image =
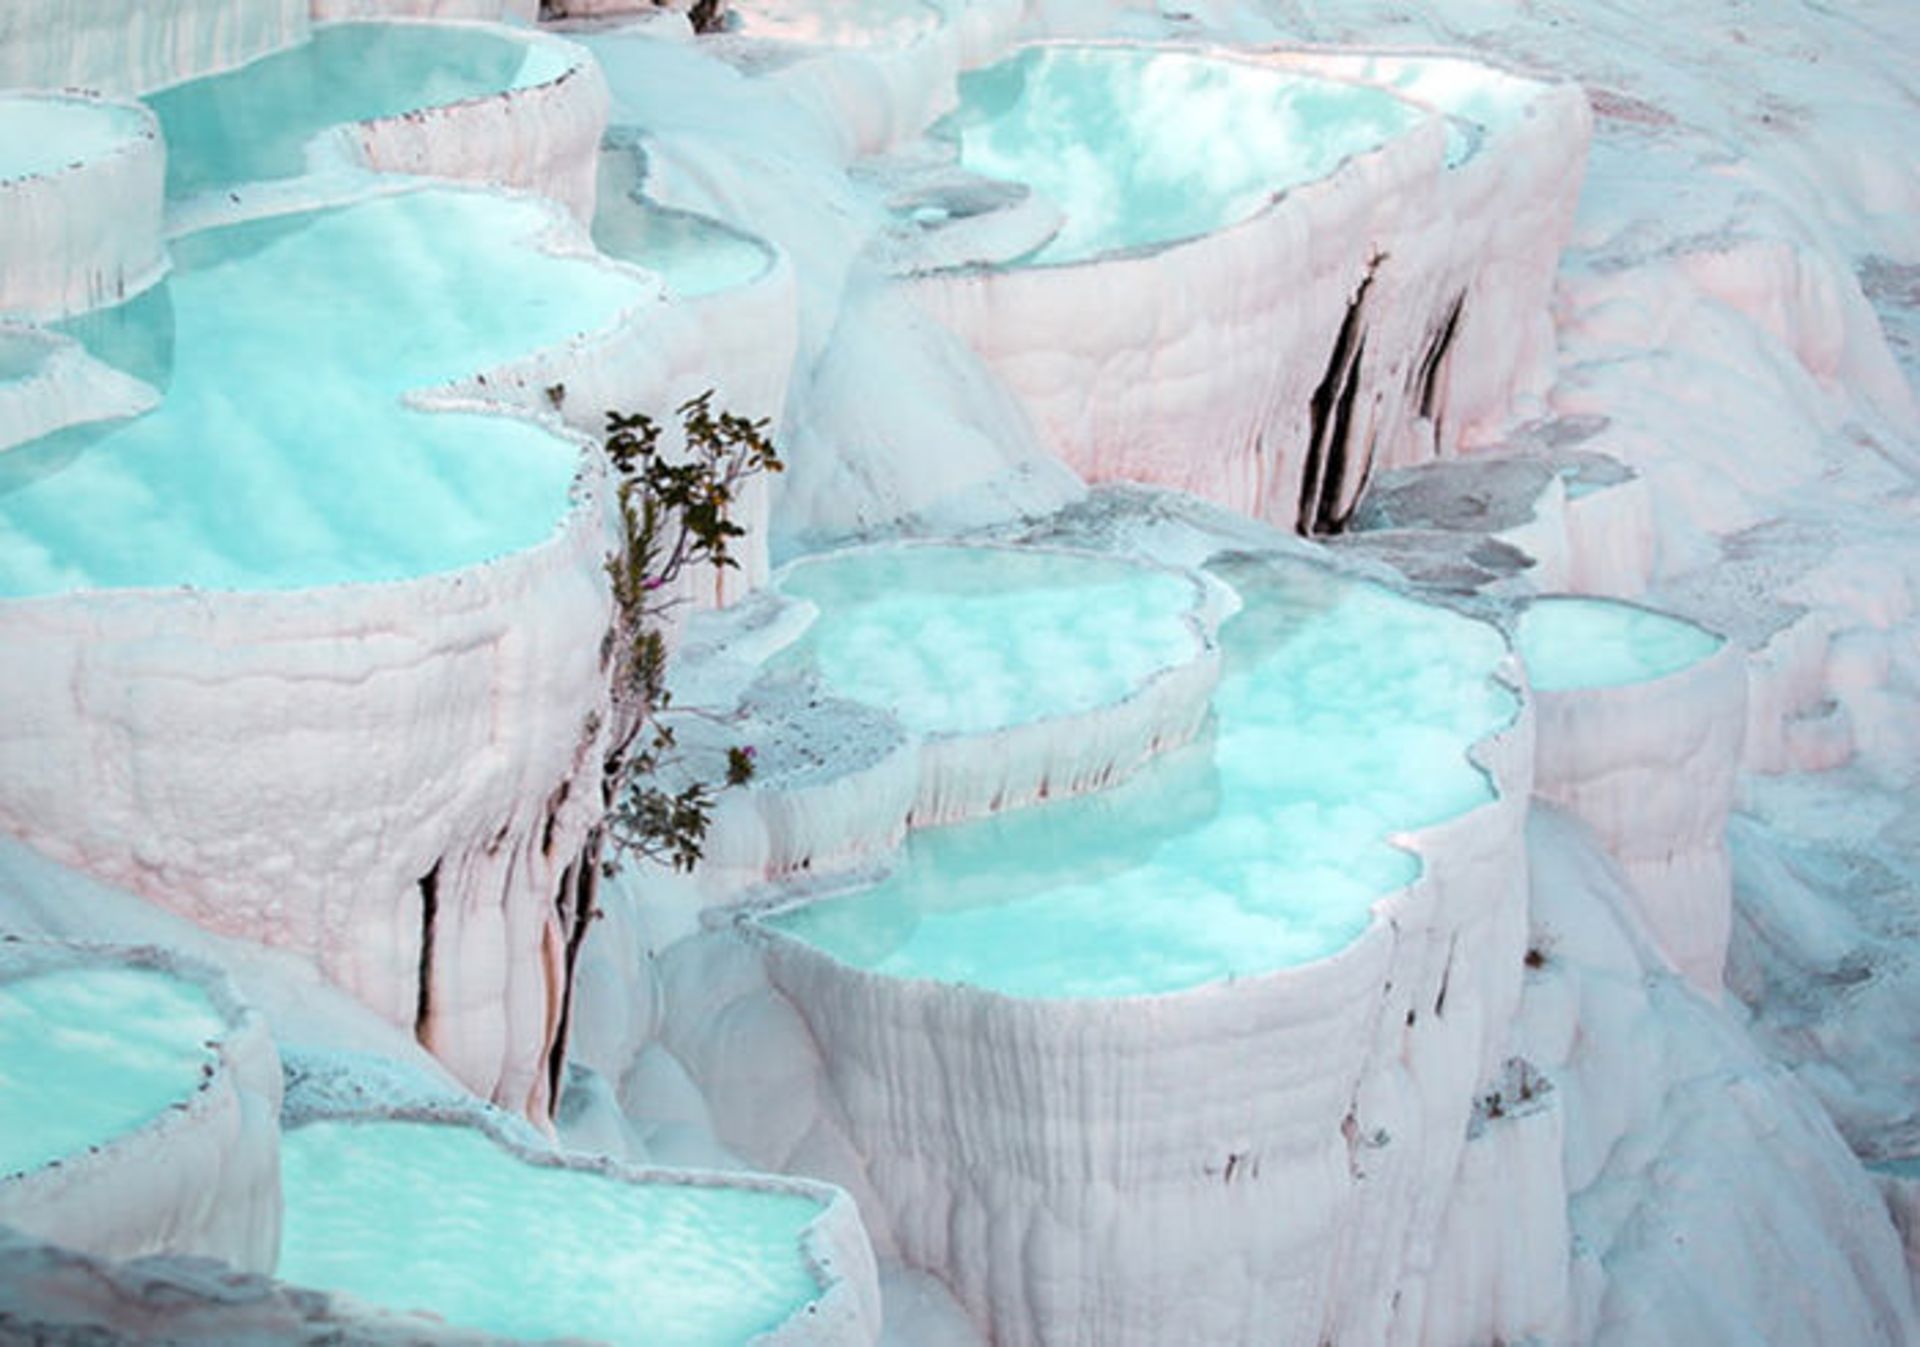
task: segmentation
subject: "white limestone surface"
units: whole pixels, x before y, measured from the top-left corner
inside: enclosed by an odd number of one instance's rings
[[[786,95],[836,126],[843,158],[882,153],[915,139],[939,116],[953,107],[955,77],[963,70],[999,55],[1010,41],[1022,8],[1013,0],[753,0],[733,5],[729,21],[744,58],[767,67],[764,75]]]
[[[378,170],[493,183],[530,191],[563,202],[583,223],[593,218],[597,150],[607,122],[609,94],[598,67],[584,49],[548,34],[524,39],[541,48],[536,79],[491,97],[421,111],[417,116],[388,116],[360,123],[355,133],[368,162]]]
[[[1568,539],[1567,589],[1574,593],[1632,600],[1644,594],[1653,569],[1655,542],[1652,495],[1646,479],[1617,465],[1584,463],[1577,457],[1561,471],[1566,487],[1565,525]]]
[[[726,791],[716,800],[697,884],[706,901],[725,901],[746,887],[804,871],[826,873],[875,862],[900,846],[920,798],[926,756],[923,744],[884,709],[835,696],[814,679],[774,676],[757,681],[716,725],[703,714],[669,717],[694,770],[708,780],[724,777],[726,748],[737,745],[753,750],[754,776],[745,787]]]
[[[927,0],[852,0],[840,3],[823,3],[819,0],[731,0],[729,29],[751,37],[790,42],[843,46],[902,45],[929,35],[942,26],[942,9]]]
[[[364,1116],[309,1116],[290,1130],[284,1147],[288,1220],[278,1276],[294,1284],[336,1291],[391,1310],[427,1311],[455,1325],[509,1338],[588,1338],[609,1343],[696,1347],[867,1347],[879,1338],[879,1299],[873,1257],[850,1199],[830,1187],[798,1179],[630,1168],[601,1160],[534,1150],[482,1118],[405,1111]]]
[[[1545,1340],[1678,1346],[1703,1342],[1907,1344],[1920,1332],[1901,1241],[1880,1194],[1804,1076],[1770,1058],[1735,1018],[1674,973],[1640,913],[1641,903],[1594,833],[1567,813],[1541,804],[1527,823],[1534,931],[1516,1037],[1552,1086],[1562,1121],[1563,1152],[1557,1173],[1513,1174],[1482,1216],[1495,1229],[1521,1218],[1541,1186],[1558,1183],[1575,1242],[1566,1279],[1566,1318]],[[1482,1320],[1477,1333],[1433,1333],[1431,1341],[1486,1341],[1511,1325]]]
[[[885,215],[882,204],[848,175],[849,138],[831,105],[799,99],[760,67],[722,62],[723,43],[657,41],[629,26],[577,34],[603,65],[615,95],[614,126],[645,132],[647,195],[663,205],[710,215],[765,239],[790,258],[798,285],[797,351],[790,396],[778,426],[788,471],[782,475],[771,521],[771,544],[784,556],[836,545],[892,527],[934,537],[1056,507],[1085,490],[1076,477],[1038,444],[1018,405],[959,341],[897,294],[860,258]]]
[[[1531,563],[1525,575],[1531,585],[1546,592],[1566,589],[1572,560],[1568,524],[1569,495],[1562,477],[1552,464],[1527,457],[1503,455],[1434,462],[1375,474],[1350,523],[1350,538],[1382,532],[1439,531],[1494,541],[1518,549]]]
[[[1747,720],[1745,652],[1737,645],[1676,617],[1613,601],[1549,596],[1531,601],[1519,618],[1516,637],[1539,709],[1535,793],[1567,809],[1593,827],[1633,882],[1647,924],[1674,965],[1708,995],[1719,995],[1732,919],[1732,872],[1726,834]]]
[[[167,264],[161,226],[165,153],[154,114],[137,104],[74,94],[0,93],[0,317],[51,320],[124,300],[158,281]]]
[[[161,950],[0,941],[0,1225],[88,1254],[119,1259],[166,1253],[218,1258],[250,1271],[271,1270],[280,1238],[279,1110],[282,1086],[279,1060],[263,1020],[243,1004],[217,970]]]
[[[600,366],[632,345],[658,303],[642,276],[582,254],[578,231],[555,205],[438,188],[317,215],[236,226],[196,269],[169,281],[180,329],[168,398],[157,411],[82,441],[17,447],[0,460],[19,485],[6,496],[0,642],[9,652],[9,694],[0,705],[0,826],[53,858],[134,891],[213,930],[298,950],[391,1023],[410,1028],[468,1087],[513,1109],[545,1114],[560,1030],[581,851],[599,816],[608,692],[601,651],[610,616],[600,489],[577,440],[500,414],[498,406],[403,386],[506,364],[543,345],[550,368]],[[465,297],[463,306],[436,305],[432,327],[391,321],[413,284]],[[208,405],[226,430],[217,464],[198,460]],[[505,467],[514,479],[465,493],[462,474]]]
[[[137,94],[240,65],[261,55],[299,43],[309,32],[309,0],[78,0],[13,0],[0,9],[0,87],[84,88],[122,94]]]
[[[384,17],[318,25],[308,41],[234,71],[177,85],[151,97],[169,143],[168,190],[173,230],[343,200],[372,190],[366,170],[486,183],[528,191],[562,202],[583,223],[593,215],[597,149],[607,118],[608,94],[597,67],[584,49],[557,36],[490,23]]]
[[[914,835],[945,848],[947,871],[924,871],[897,925],[886,903],[810,917],[823,903],[761,918],[741,928],[817,1044],[825,1097],[794,1125],[814,1130],[801,1139],[735,1134],[816,1162],[845,1163],[820,1132],[842,1128],[875,1195],[868,1225],[887,1230],[908,1262],[936,1271],[998,1342],[1358,1342],[1387,1336],[1406,1262],[1432,1249],[1445,1208],[1437,1199],[1460,1166],[1474,1095],[1501,1074],[1526,932],[1523,826],[1533,756],[1531,715],[1509,696],[1470,751],[1482,776],[1449,816],[1396,830],[1397,864],[1376,872],[1354,859],[1353,925],[1335,930],[1347,909],[1308,861],[1260,846],[1253,820],[1167,757],[1110,795],[1119,820],[1091,850],[1077,816],[1106,808],[1103,795],[997,821]],[[1240,861],[1211,848],[1223,885],[1248,888],[1236,921],[1194,876],[1165,876],[1176,896],[1158,928],[1134,913],[1150,896],[1126,897],[1131,871],[1181,857],[1180,834],[1193,830],[1221,845],[1230,830],[1248,849]],[[1227,777],[1312,759],[1312,729],[1300,744],[1241,742],[1223,723],[1218,750],[1200,744],[1176,756],[1202,762],[1217,750]],[[669,1031],[676,1054],[714,1069],[696,1017]],[[1050,892],[1078,882],[1114,895],[1075,919]],[[998,896],[967,880],[968,864],[1005,884]],[[1258,566],[1228,578],[1255,584]],[[967,828],[991,828],[969,848]]]
[[[1884,1198],[1903,1245],[1910,1277],[1916,1290],[1920,1295],[1920,1159],[1909,1158],[1873,1166],[1870,1171]]]
[[[1449,119],[1448,172],[1441,178],[1434,228],[1445,235],[1442,294],[1460,297],[1457,312],[1449,306],[1450,339],[1431,367],[1414,371],[1420,384],[1407,392],[1418,400],[1408,432],[1416,441],[1400,452],[1417,456],[1494,441],[1515,406],[1537,406],[1554,380],[1556,352],[1551,303],[1561,250],[1572,233],[1591,133],[1591,115],[1585,92],[1577,82],[1505,65],[1497,55],[1395,46],[1384,51],[1316,47],[1268,48],[1266,58],[1284,68],[1314,72],[1387,89]]]
[[[1449,162],[1449,123],[1390,90],[1290,68],[1279,56],[1112,45],[1042,45],[962,83],[961,164],[1021,176],[1055,199],[1069,221],[1060,236],[1021,263],[930,272],[904,282],[916,301],[958,333],[1020,397],[1050,446],[1090,480],[1130,479],[1175,486],[1306,532],[1342,527],[1370,471],[1452,452],[1462,435],[1543,389],[1548,370],[1547,286],[1577,188],[1587,120],[1576,90],[1543,84],[1525,134],[1487,137],[1468,160]],[[1209,180],[1196,186],[1184,177],[1195,119],[1221,128],[1207,143],[1240,145],[1236,154],[1209,158]],[[1046,128],[1097,126],[1101,134],[1054,144]]]
[[[540,17],[541,0],[310,0],[313,20],[323,22],[353,18],[406,17],[495,21],[514,20],[530,24]]]

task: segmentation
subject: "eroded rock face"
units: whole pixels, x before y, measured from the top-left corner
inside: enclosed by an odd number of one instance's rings
[[[1175,211],[1159,237],[1076,226],[1076,213],[1116,211],[1096,187],[1061,202],[1067,230],[1022,262],[921,273],[905,283],[915,300],[957,332],[1021,398],[1047,443],[1090,481],[1135,480],[1176,487],[1310,534],[1340,531],[1373,472],[1447,453],[1496,427],[1516,403],[1538,395],[1551,379],[1552,339],[1545,304],[1580,182],[1589,115],[1576,87],[1526,82],[1492,69],[1476,76],[1515,105],[1468,135],[1430,109],[1399,101],[1400,89],[1358,60],[1276,52],[1215,58],[1249,84],[1324,89],[1351,102],[1358,126],[1372,129],[1339,164],[1296,166],[1303,179],[1282,184],[1267,201],[1223,199],[1212,222]],[[1195,57],[1134,48],[1042,46],[1017,59],[1061,82],[1092,80],[1075,63],[1197,63]],[[961,132],[980,136],[987,164],[1001,124],[972,132]],[[1056,189],[1083,191],[1067,178]]]
[[[139,93],[242,64],[254,57],[301,42],[310,28],[309,0],[132,0],[76,6],[61,0],[21,0],[0,13],[0,86],[89,88],[118,93]]]
[[[317,21],[377,17],[410,17],[444,19],[472,19],[494,21],[509,19],[531,22],[539,16],[540,0],[310,0],[312,18]]]
[[[279,534],[258,517],[209,534],[195,510],[169,511],[179,546],[145,545],[139,574],[108,569],[64,584],[15,577],[31,596],[0,601],[0,626],[17,661],[5,718],[4,826],[50,855],[134,890],[217,931],[299,949],[392,1022],[408,1025],[474,1089],[515,1109],[545,1111],[580,855],[602,806],[600,772],[609,695],[600,644],[611,614],[602,566],[608,543],[591,473],[568,492],[580,442],[495,417],[468,418],[485,445],[504,433],[556,461],[558,490],[522,502],[546,517],[523,519],[536,543],[480,564],[409,578],[406,547],[382,560],[377,527],[355,539],[351,511],[309,536],[316,588],[300,588]],[[509,237],[555,230],[561,216],[533,203],[430,193],[357,207],[362,224],[467,215],[467,247],[503,223]],[[605,273],[598,296],[575,320],[601,330],[560,347],[590,363],[597,348],[627,344],[623,326],[652,302],[641,282],[596,262],[546,255],[538,267]],[[89,445],[65,471],[113,472],[116,436],[164,436],[171,403]],[[272,264],[285,287],[327,272],[324,260],[298,252],[327,229],[297,233],[294,254],[242,253],[239,265]],[[219,554],[226,588],[169,588],[169,565],[199,566]],[[352,556],[388,571],[387,581],[340,584],[337,563]],[[182,347],[173,401],[191,401],[189,362],[207,356]],[[305,373],[325,388],[331,358],[322,339]],[[470,351],[445,351],[441,376],[472,368]],[[431,437],[438,413],[360,409],[417,420]],[[341,376],[341,397],[392,398]],[[514,345],[555,339],[551,328],[515,330]],[[218,270],[201,278],[202,300],[219,304]],[[270,434],[252,444],[257,454],[288,441]],[[263,426],[287,408],[262,406]]]
[[[382,172],[412,173],[492,184],[532,192],[563,203],[584,223],[593,217],[597,150],[607,120],[608,94],[598,68],[583,49],[544,36],[532,40],[551,52],[556,69],[551,77],[505,94],[406,116],[383,118],[358,125],[355,134],[369,164]]]
[[[0,167],[0,319],[50,321],[125,300],[157,282],[167,265],[161,230],[164,152],[154,115],[137,104],[71,95],[0,94],[0,134],[9,145]],[[0,426],[0,445],[17,435],[10,420]]]
[[[387,17],[317,25],[307,40],[235,70],[188,81],[148,95],[168,140],[169,227],[177,233],[223,222],[346,201],[380,190],[377,173],[407,173],[532,192],[563,202],[583,224],[593,216],[596,149],[606,124],[608,93],[597,67],[582,48],[557,36],[502,25]]]
[[[1002,964],[961,971],[953,948],[997,909],[966,863],[958,827],[946,859],[896,862],[925,902],[875,898],[865,927],[856,890],[676,946],[665,960],[663,1041],[708,1093],[723,1139],[751,1160],[826,1175],[860,1196],[875,1237],[915,1265],[935,1269],[998,1341],[1035,1342],[1299,1341],[1383,1337],[1406,1319],[1394,1294],[1410,1274],[1424,1274],[1462,1164],[1474,1101],[1504,1078],[1526,934],[1524,823],[1532,773],[1531,717],[1523,712],[1472,750],[1484,777],[1461,815],[1396,837],[1421,858],[1324,957],[1249,963],[1231,976],[1180,975],[1194,952],[1170,930],[1129,957],[1092,951],[1135,920],[1114,912],[1075,928],[1070,900],[1046,896],[1074,882],[1077,857],[1108,906],[1132,899],[1122,871],[1181,862],[1180,832],[1242,815],[1175,759],[1205,762],[1215,749],[1200,744],[1148,763],[1130,784],[1086,802],[1089,815],[1173,772],[1162,812],[1111,805],[1136,824],[1089,850],[1086,825],[1036,805],[1019,843],[1005,826],[973,847],[1012,890],[998,901],[1056,903],[1026,925],[1010,916]],[[1244,897],[1243,945],[1256,941],[1259,908],[1309,877],[1275,873]],[[1563,1305],[1549,1283],[1499,1322],[1545,1332]],[[1544,1223],[1528,1246],[1541,1268],[1564,1266],[1566,1239]],[[1261,751],[1227,725],[1218,751],[1240,763]],[[1063,967],[1052,989],[1034,982],[1050,952]],[[1188,901],[1219,915],[1220,894],[1204,887]],[[953,917],[948,940],[917,932]],[[1549,1127],[1531,1148],[1551,1155],[1557,1142]],[[1307,580],[1308,609],[1333,601]]]
[[[1726,835],[1746,726],[1747,674],[1745,653],[1734,644],[1669,616],[1618,604],[1552,597],[1536,600],[1519,620],[1522,651],[1533,641],[1541,667],[1535,685],[1540,721],[1536,792],[1583,820],[1601,837],[1640,895],[1642,917],[1672,963],[1709,997],[1719,995],[1732,922],[1732,867]]]

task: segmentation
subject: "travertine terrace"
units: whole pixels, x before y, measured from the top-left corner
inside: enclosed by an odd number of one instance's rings
[[[857,1347],[1914,1343],[1920,1098],[1911,894],[1920,883],[1920,577],[1914,21],[1894,2],[1728,14],[1625,0],[1582,6],[1263,0],[0,0],[0,1339],[452,1343],[548,1340]],[[683,409],[708,392],[785,460],[730,497],[735,567],[692,567],[660,598],[669,703],[635,707],[609,414],[644,413],[681,463]],[[711,800],[690,874],[614,853],[627,729],[648,713],[665,732],[653,785]]]

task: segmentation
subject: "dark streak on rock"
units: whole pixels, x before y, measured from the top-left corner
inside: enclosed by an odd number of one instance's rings
[[[432,1007],[432,964],[437,916],[439,875],[442,861],[436,860],[433,866],[418,882],[422,914],[422,924],[418,968],[414,1033],[417,1041],[430,1048],[427,1036]]]

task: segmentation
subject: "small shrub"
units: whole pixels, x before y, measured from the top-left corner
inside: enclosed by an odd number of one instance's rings
[[[674,587],[689,566],[738,568],[732,547],[746,532],[730,515],[742,485],[752,477],[785,467],[768,437],[767,423],[713,410],[711,389],[677,408],[684,434],[685,454],[671,459],[661,452],[661,429],[648,415],[608,412],[605,447],[615,475],[621,546],[607,561],[616,611],[604,652],[612,664],[616,732],[605,770],[609,799],[603,867],[610,875],[630,854],[690,872],[702,858],[715,792],[750,781],[754,767],[751,747],[730,747],[722,782],[694,780],[672,791],[658,783],[663,771],[682,764],[672,728],[659,718],[667,708],[665,619],[678,602]]]

